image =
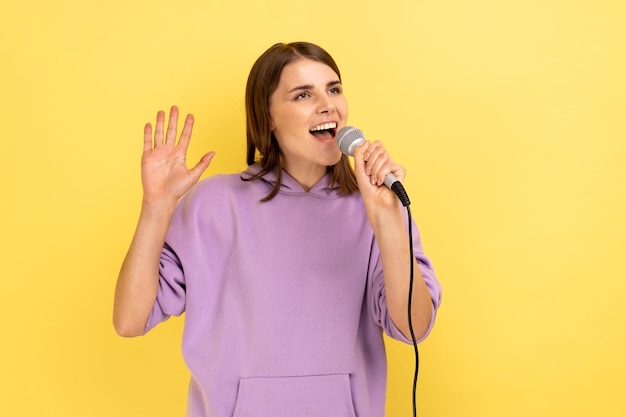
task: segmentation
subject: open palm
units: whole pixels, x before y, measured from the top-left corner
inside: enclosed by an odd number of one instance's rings
[[[158,111],[153,141],[152,124],[146,124],[144,131],[144,145],[141,168],[144,197],[144,201],[155,201],[167,199],[173,199],[177,200],[189,190],[198,180],[209,165],[215,152],[210,152],[204,155],[198,163],[191,169],[187,169],[186,156],[193,127],[194,119],[191,113],[187,115],[179,141],[176,143],[177,135],[178,108],[173,106],[170,112],[167,131],[164,131],[165,115],[163,111]]]

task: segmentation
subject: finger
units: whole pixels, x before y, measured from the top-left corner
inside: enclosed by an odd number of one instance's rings
[[[184,125],[179,142],[179,145],[183,147],[183,148],[187,148],[188,144],[189,144],[193,128],[194,120],[194,116],[191,114],[187,114]]]
[[[375,165],[372,169],[372,178],[376,178],[376,185],[381,186],[383,185],[388,174],[393,174],[401,183],[403,180],[405,175],[405,171],[404,167],[398,164],[391,158],[389,154],[385,152],[384,154],[384,158],[379,157],[376,161]]]
[[[391,171],[391,164],[392,162],[389,157],[387,153],[380,153],[373,162],[373,166],[371,168],[371,178],[373,184],[381,185],[384,181],[385,176]]]
[[[360,182],[364,181],[369,182],[369,176],[365,172],[365,166],[366,162],[364,158],[366,152],[370,144],[367,142],[365,142],[361,145],[360,145],[354,149],[354,169],[357,179]]]
[[[381,142],[378,141],[370,143],[369,147],[365,150],[365,154],[364,156],[366,161],[368,161],[372,155],[376,153],[385,152],[385,151],[384,147]]]
[[[381,142],[374,142],[369,145],[369,146],[364,152],[364,159],[366,163],[369,162],[373,162],[381,151],[381,149],[384,153],[384,149],[380,143]],[[368,173],[369,175],[369,170]]]
[[[394,172],[395,167],[397,166],[385,148],[381,145],[376,148],[375,153],[371,156],[367,167],[370,171],[372,180],[372,184],[381,185],[385,182],[385,179],[389,173]]]
[[[394,162],[392,162],[391,171],[397,179],[401,182],[404,180],[406,172],[404,167]]]
[[[176,142],[176,134],[178,119],[178,109],[176,106],[172,106],[170,112],[167,131],[165,140],[165,144],[169,144],[174,145]]]
[[[209,152],[203,156],[199,162],[190,170],[190,173],[196,182],[202,174],[208,167],[216,152]]]
[[[144,152],[148,151],[152,149],[152,127],[150,123],[147,123],[144,128],[144,144],[143,148]]]
[[[366,163],[363,158],[363,154],[355,150],[354,154],[355,156],[354,163],[354,170],[360,192],[365,196],[375,192],[378,187],[372,183],[372,179],[369,175],[365,173],[365,167]]]
[[[371,184],[382,185],[387,174],[392,172],[393,162],[383,146],[379,143],[374,143],[373,150],[369,156],[367,156],[366,171],[370,176]]]
[[[157,119],[155,128],[154,145],[156,147],[162,144],[163,144],[163,140],[164,124],[165,113],[163,111],[159,111],[157,114]]]

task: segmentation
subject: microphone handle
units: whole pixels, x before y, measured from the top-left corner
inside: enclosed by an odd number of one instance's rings
[[[385,176],[384,183],[387,187],[391,189],[397,196],[401,202],[404,207],[410,206],[410,201],[408,195],[401,182],[397,179],[393,173],[390,173]]]

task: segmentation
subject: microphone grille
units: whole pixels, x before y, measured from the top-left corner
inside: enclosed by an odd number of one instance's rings
[[[363,132],[357,128],[350,126],[346,126],[341,128],[337,134],[336,141],[338,146],[342,153],[352,156],[354,152],[354,148],[364,142],[365,138]]]

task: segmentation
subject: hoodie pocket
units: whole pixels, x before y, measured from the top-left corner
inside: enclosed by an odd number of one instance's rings
[[[237,402],[233,417],[356,417],[353,405],[349,377],[346,373],[329,375],[298,376],[288,377],[262,377],[242,378],[240,381]]]

